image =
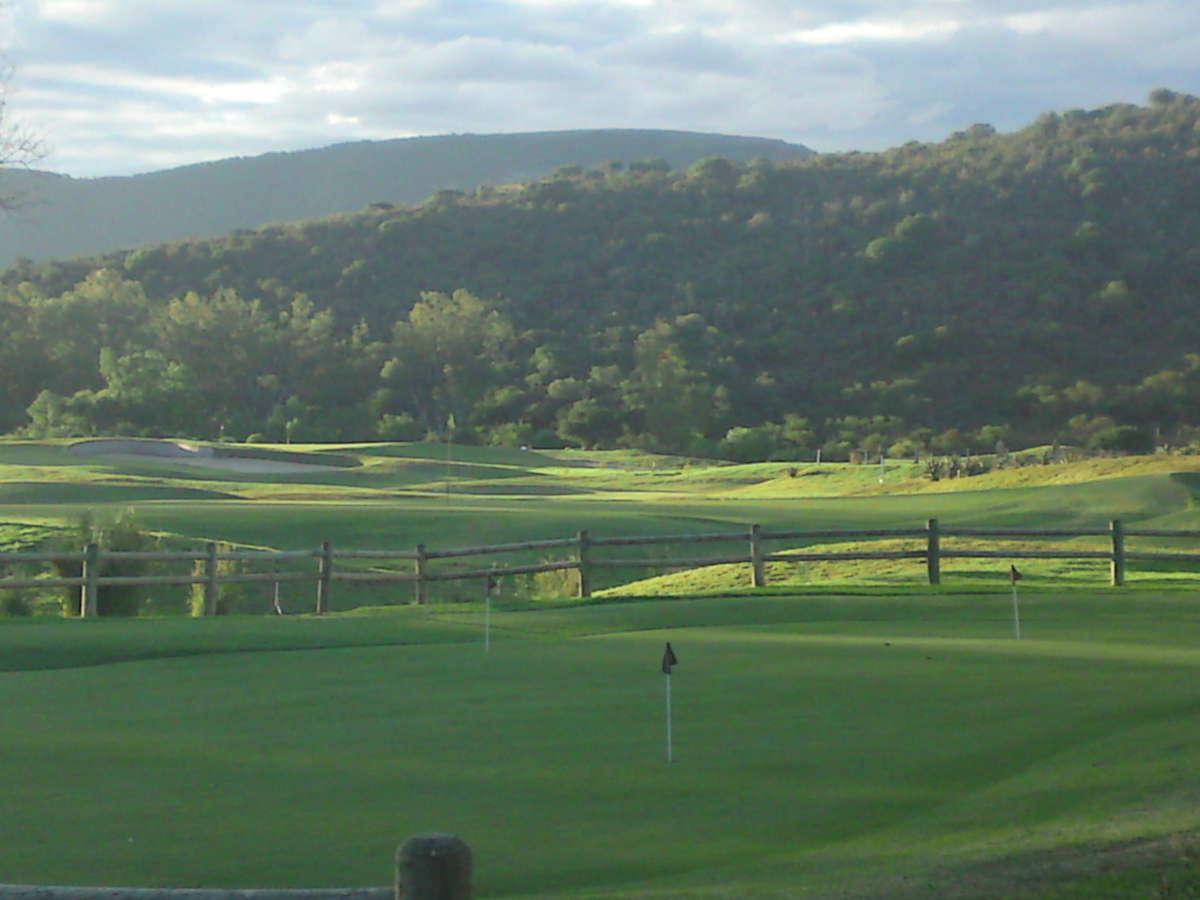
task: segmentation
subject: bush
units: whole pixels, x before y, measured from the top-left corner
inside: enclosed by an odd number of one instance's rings
[[[110,522],[98,524],[91,513],[85,513],[58,543],[63,550],[77,551],[94,542],[104,551],[142,551],[154,549],[157,541],[140,527],[132,510],[127,510]],[[102,616],[136,616],[140,610],[143,588],[130,585],[101,585],[97,591],[97,615]],[[122,560],[102,559],[99,573],[101,577],[132,577],[144,574],[148,564],[140,560]],[[79,615],[80,591],[78,587],[63,588],[62,607],[64,616]],[[54,564],[61,578],[79,578],[82,574],[82,563],[77,561],[62,561]]]
[[[776,429],[769,425],[757,427],[745,427],[739,426],[730,428],[718,445],[718,452],[721,458],[744,463],[765,461],[771,456],[777,445]]]
[[[574,597],[578,595],[580,574],[577,569],[566,569],[535,573],[531,576],[534,596],[540,599],[553,599]]]
[[[418,441],[423,438],[425,431],[409,414],[392,414],[384,413],[375,424],[375,436],[378,440],[408,442]]]
[[[19,590],[6,590],[0,596],[0,617],[26,617],[32,615],[32,606],[25,591]]]
[[[493,593],[494,598],[522,603],[534,600],[551,600],[578,597],[580,573],[576,568],[535,573],[497,580],[497,586]]]
[[[537,449],[561,449],[567,445],[554,429],[541,429],[534,432],[528,446]]]
[[[247,585],[238,583],[232,584],[218,584],[214,615],[226,615],[242,610],[247,599]],[[205,584],[192,584],[189,597],[189,609],[192,617],[203,617],[205,613]],[[216,566],[218,576],[241,574],[245,571],[245,564],[238,560],[218,560]],[[193,562],[192,575],[198,577],[206,575],[207,560],[198,559]],[[232,548],[227,544],[219,544],[218,552],[227,552]]]
[[[1097,431],[1088,442],[1090,448],[1096,450],[1123,453],[1149,453],[1153,448],[1153,440],[1148,434],[1133,426],[1115,426]]]

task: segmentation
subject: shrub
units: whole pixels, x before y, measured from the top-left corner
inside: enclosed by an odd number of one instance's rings
[[[532,577],[534,597],[548,599],[573,597],[578,595],[580,572],[576,569],[566,569],[535,573]]]
[[[579,589],[579,572],[576,568],[535,573],[497,580],[497,586],[493,593],[494,598],[511,600],[523,603],[532,600],[550,600],[577,597]]]
[[[1097,431],[1089,440],[1089,447],[1096,450],[1123,453],[1147,453],[1153,449],[1153,440],[1148,434],[1133,426],[1115,426]]]
[[[21,590],[6,590],[0,596],[0,617],[24,617],[32,615],[32,606],[25,591]]]
[[[244,608],[247,598],[247,585],[238,583],[232,584],[218,584],[217,589],[215,615],[226,615],[239,611]],[[205,584],[192,584],[189,597],[189,609],[192,617],[203,617],[205,613],[204,603],[205,595]],[[244,562],[237,560],[218,560],[216,564],[218,577],[239,574],[245,571]],[[196,559],[193,564],[192,575],[198,577],[205,576],[207,563],[202,559]],[[227,552],[232,548],[227,544],[219,544],[218,552]]]
[[[768,425],[757,427],[745,427],[739,426],[730,428],[718,445],[718,452],[721,458],[743,463],[764,461],[768,459],[776,448],[777,440],[775,427]]]
[[[381,415],[375,426],[375,437],[381,440],[392,441],[419,441],[424,435],[424,429],[408,414],[394,414],[386,413]]]
[[[128,509],[110,522],[98,523],[90,512],[84,514],[58,543],[62,549],[76,551],[93,542],[105,551],[139,551],[153,549],[157,541],[142,529],[133,511]],[[142,588],[130,585],[100,585],[97,591],[97,615],[102,616],[136,616],[141,605]],[[130,577],[144,574],[148,565],[144,561],[101,559],[99,576]],[[65,616],[79,615],[80,591],[78,587],[63,588],[62,607]],[[82,576],[82,563],[74,560],[54,563],[60,577],[77,578]]]

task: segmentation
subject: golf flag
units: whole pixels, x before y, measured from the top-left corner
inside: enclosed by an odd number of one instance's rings
[[[1010,582],[1015,585],[1016,582],[1022,579],[1023,577],[1015,565],[1010,565]]]
[[[667,642],[665,648],[662,659],[662,672],[667,675],[671,675],[671,669],[673,665],[677,664],[677,659],[669,641]]]
[[[669,642],[667,642],[664,649],[661,666],[663,674],[667,676],[665,680],[666,694],[666,759],[668,763],[673,762],[672,719],[671,676],[671,667],[677,664],[677,658]]]

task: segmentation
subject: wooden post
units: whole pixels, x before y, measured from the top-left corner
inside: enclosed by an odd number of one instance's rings
[[[326,539],[321,546],[321,554],[319,560],[319,566],[315,614],[320,615],[328,611],[332,580],[333,564],[332,543]]]
[[[472,856],[470,848],[461,838],[451,834],[432,833],[412,836],[397,849],[395,894],[396,900],[471,900],[473,895],[472,880]]]
[[[1110,520],[1111,546],[1110,579],[1111,586],[1118,587],[1123,585],[1125,580],[1125,555],[1123,525],[1119,519]]]
[[[426,604],[426,588],[425,584],[426,566],[426,549],[424,544],[418,544],[415,549],[416,553],[414,564],[414,599],[416,604],[421,605]]]
[[[940,585],[940,534],[938,520],[931,517],[927,522],[927,561],[928,583],[934,585]]]
[[[203,616],[213,616],[217,615],[218,587],[217,576],[218,572],[217,559],[217,544],[209,541],[206,546],[204,594],[203,601]]]
[[[94,541],[85,545],[81,571],[84,582],[81,587],[79,615],[83,618],[96,617],[98,613],[98,589],[97,580],[99,576],[99,546]]]
[[[580,530],[577,535],[578,547],[578,566],[579,578],[578,597],[582,599],[591,597],[590,572],[590,538],[587,530]]]
[[[753,524],[750,529],[750,542],[752,586],[756,588],[765,586],[766,580],[761,538],[761,527],[757,524]]]

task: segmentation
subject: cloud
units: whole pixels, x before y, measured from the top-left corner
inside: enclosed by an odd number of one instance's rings
[[[49,166],[75,174],[130,172],[204,159],[362,139],[453,132],[521,131],[589,127],[639,127],[721,131],[783,138],[823,149],[877,149],[913,139],[934,140],[977,121],[1018,128],[1043,111],[1142,99],[1155,86],[1200,93],[1200,5],[1193,0],[589,0],[259,0],[9,0],[11,55],[17,71],[9,112],[45,135],[54,150]]]

